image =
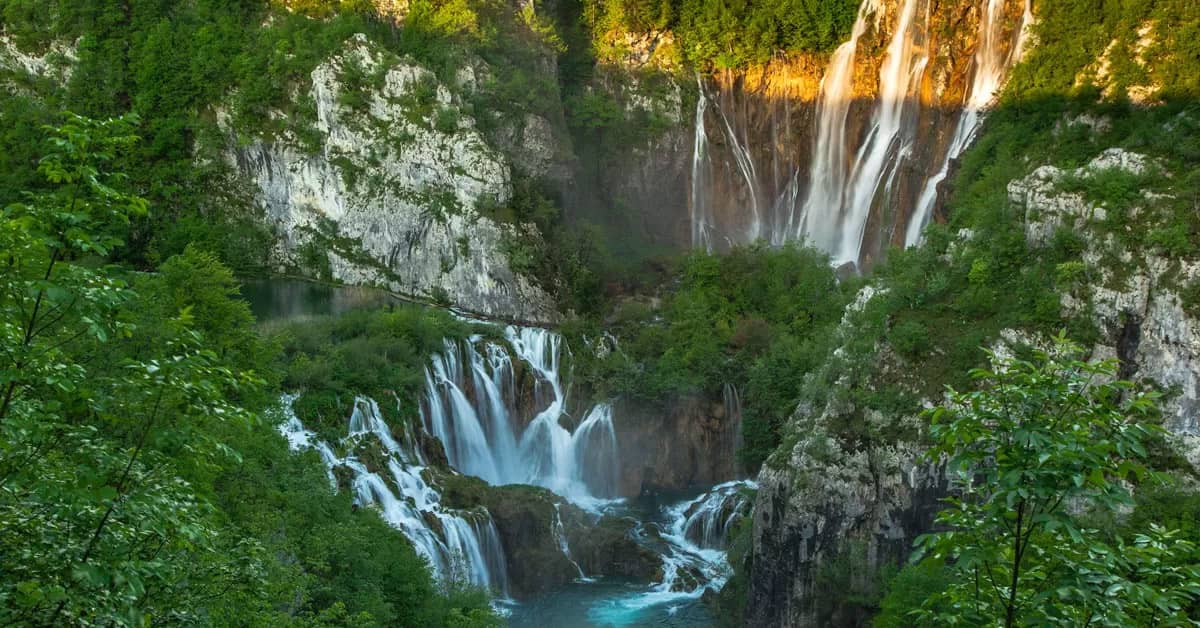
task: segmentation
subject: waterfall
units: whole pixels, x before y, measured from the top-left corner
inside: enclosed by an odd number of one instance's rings
[[[440,504],[441,495],[422,478],[423,465],[421,454],[410,429],[399,430],[399,439],[383,418],[376,401],[362,397],[356,398],[348,424],[347,436],[340,442],[343,448],[352,452],[359,446],[378,446],[386,457],[386,469],[371,469],[352,453],[339,457],[328,443],[316,440],[316,435],[305,428],[291,409],[296,396],[286,395],[281,399],[286,421],[279,428],[293,450],[316,449],[321,456],[334,489],[338,489],[334,468],[346,468],[352,476],[349,487],[358,507],[376,506],[384,520],[406,536],[419,554],[426,558],[438,579],[466,582],[504,597],[508,595],[506,560],[493,519],[485,509],[462,511],[445,508]]]
[[[951,9],[931,0],[862,0],[849,38],[834,51],[818,90],[807,155],[795,155],[792,147],[774,144],[752,154],[745,129],[764,127],[762,119],[741,120],[717,105],[717,99],[702,88],[696,112],[691,189],[692,245],[712,250],[716,234],[734,234],[744,242],[763,237],[776,246],[796,239],[827,251],[835,264],[862,263],[888,242],[915,244],[931,216],[939,185],[947,178],[951,163],[971,143],[988,106],[1021,54],[1032,14],[1029,0],[1019,23],[1011,17],[1014,0],[965,0]],[[935,56],[933,48],[946,49],[945,36],[934,32],[936,15],[962,16],[977,10],[980,18],[973,54]],[[957,72],[967,72],[960,102],[942,102],[935,83]],[[724,181],[715,181],[712,170],[718,158],[738,181],[732,188],[747,188],[749,199],[723,189]],[[713,195],[714,188],[741,199],[740,216],[720,206],[723,201]],[[877,75],[868,78],[861,70],[875,65],[862,57],[875,54],[876,45],[882,47]],[[728,141],[714,147],[705,133],[705,117]],[[766,174],[755,166],[764,149],[771,156],[773,168]],[[754,117],[759,93],[740,94],[749,104],[746,115]],[[856,103],[868,82],[875,86],[875,96]],[[940,107],[962,107],[958,114],[938,112]],[[779,143],[778,130],[773,130],[770,142]],[[778,124],[774,107],[769,128]],[[738,224],[726,225],[721,221],[733,218]],[[789,170],[779,172],[781,159]]]
[[[941,167],[936,175],[928,180],[916,204],[906,232],[905,246],[914,246],[920,242],[922,232],[930,220],[938,194],[938,187],[948,176],[950,165],[973,140],[982,122],[984,112],[995,100],[1009,69],[1022,57],[1028,27],[1032,24],[1031,0],[1026,0],[1021,24],[1017,27],[1015,43],[1006,50],[1007,39],[1004,32],[1004,0],[985,0],[979,32],[979,43],[972,61],[971,73],[972,77],[959,118]]]
[[[554,521],[551,528],[556,541],[560,550],[564,556],[575,568],[579,576],[578,580],[583,582],[592,581],[586,577],[580,565],[573,559],[566,536],[564,526],[561,517],[561,512],[560,505],[556,503],[554,506]]]
[[[725,113],[720,107],[716,106],[715,108],[721,120],[738,169],[745,181],[750,198],[751,222],[746,235],[748,241],[754,241],[761,235],[762,224],[758,202],[758,177],[753,160],[746,141],[739,138]]]
[[[698,92],[694,128],[694,143],[693,147],[690,204],[692,235],[692,246],[704,248],[708,252],[712,252],[712,235],[710,231],[712,224],[711,208],[708,202],[707,187],[710,183],[708,172],[708,140],[704,124],[704,119],[708,104],[708,100],[702,78],[697,72],[696,77]]]
[[[617,444],[610,403],[596,403],[572,431],[565,426],[567,395],[560,370],[564,347],[560,335],[544,329],[509,326],[504,335],[515,357],[534,375],[534,402],[539,408],[526,425],[517,413],[518,403],[513,360],[505,346],[476,337],[464,342],[447,341],[442,352],[433,357],[425,373],[426,389],[421,411],[425,427],[443,442],[450,465],[461,472],[479,477],[492,485],[532,484],[544,487],[583,505],[618,496]]]
[[[746,493],[746,489],[756,489],[758,485],[749,481],[734,481],[719,485],[692,501],[676,507],[673,534],[687,539],[696,546],[707,549],[725,549],[729,534],[737,523],[748,515],[752,503]]]
[[[898,9],[897,22],[879,75],[879,95],[872,117],[871,127],[853,160],[846,159],[850,152],[844,129],[853,98],[855,61],[859,38],[867,31],[869,18],[882,8],[879,0],[868,0],[861,7],[849,41],[838,48],[822,85],[815,158],[809,176],[810,192],[803,206],[800,236],[829,252],[835,263],[858,262],[868,217],[880,190],[890,188],[900,157],[908,153],[911,136],[905,137],[902,131],[911,130],[918,101],[915,97],[928,60],[928,52],[924,47],[928,8],[918,20],[917,10],[920,0],[904,0]]]
[[[708,590],[719,591],[732,573],[725,551],[725,536],[739,519],[748,515],[751,502],[745,491],[757,489],[755,482],[737,481],[719,485],[696,498],[668,506],[663,511],[664,521],[646,524],[639,528],[639,541],[654,548],[663,559],[663,580],[646,591],[617,597],[593,608],[588,616],[598,625],[625,625],[643,609],[698,599]]]

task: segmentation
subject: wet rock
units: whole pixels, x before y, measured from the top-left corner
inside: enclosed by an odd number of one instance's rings
[[[516,485],[493,487],[476,478],[454,474],[437,480],[442,492],[442,503],[445,507],[468,510],[483,507],[491,514],[505,554],[511,595],[518,599],[527,598],[570,582],[579,577],[579,569],[563,551],[556,536],[555,523],[561,515],[564,528],[581,529],[586,518],[581,511],[550,491],[539,487]]]
[[[594,524],[574,527],[568,534],[572,553],[587,576],[616,576],[647,583],[661,581],[663,574],[662,557],[636,541],[633,533],[638,523],[632,519],[607,515]]]
[[[646,493],[673,492],[720,483],[736,476],[736,448],[740,427],[740,410],[726,410],[723,400],[693,395],[666,399],[659,403],[649,403],[626,399],[618,399],[614,405],[614,427],[617,438],[620,461],[619,494],[632,497]]]

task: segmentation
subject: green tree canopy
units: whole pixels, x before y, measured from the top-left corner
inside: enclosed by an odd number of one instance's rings
[[[956,494],[936,519],[942,531],[920,537],[917,543],[926,557],[950,564],[950,585],[932,597],[916,615],[930,625],[1076,626],[1095,625],[1189,625],[1188,608],[1200,595],[1200,569],[1194,544],[1155,524],[1131,538],[1110,543],[1096,530],[1083,527],[1077,514],[1086,509],[1109,511],[1132,504],[1128,483],[1148,477],[1146,444],[1155,435],[1156,394],[1139,391],[1131,382],[1116,381],[1116,361],[1089,363],[1076,358],[1081,351],[1060,336],[1049,351],[1036,351],[1031,361],[992,354],[993,369],[972,372],[981,389],[966,393],[949,390],[949,403],[930,412],[935,446],[930,453],[931,462],[944,462]]]

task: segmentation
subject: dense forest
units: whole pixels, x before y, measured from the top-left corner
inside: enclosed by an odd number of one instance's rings
[[[295,450],[277,429],[292,411],[325,442],[340,440],[359,397],[396,400],[381,412],[395,431],[422,430],[431,359],[456,346],[517,346],[501,325],[526,323],[514,315],[484,322],[446,290],[402,296],[415,301],[291,321],[257,321],[238,286],[248,278],[303,277],[331,284],[347,260],[379,272],[369,283],[390,293],[398,272],[349,248],[354,238],[306,226],[305,239],[280,231],[233,153],[272,141],[337,166],[346,190],[376,190],[374,178],[420,137],[477,135],[504,165],[504,199],[422,195],[424,224],[495,223],[505,267],[550,296],[563,344],[571,414],[583,400],[617,399],[657,418],[693,400],[704,409],[737,398],[737,479],[784,476],[798,493],[819,485],[810,475],[862,456],[877,486],[911,444],[914,468],[938,468],[941,489],[926,526],[898,560],[880,559],[863,534],[846,540],[807,582],[819,625],[1193,625],[1200,620],[1200,502],[1194,453],[1168,414],[1186,415],[1196,391],[1152,380],[1135,358],[1144,320],[1122,313],[1115,354],[1097,314],[1105,295],[1145,283],[1176,300],[1183,326],[1200,315],[1200,144],[1200,8],[1189,0],[1034,1],[1033,41],[970,146],[954,163],[941,208],[918,247],[893,248],[864,275],[831,266],[829,253],[797,243],[736,242],[716,253],[667,245],[642,224],[660,208],[610,204],[607,174],[675,145],[692,149],[690,113],[709,101],[703,77],[762,71],[796,59],[826,59],[848,36],[861,8],[855,0],[573,0],[509,3],[493,0],[124,0],[0,0],[0,417],[0,621],[6,625],[125,625],[500,626],[507,620],[497,592],[435,574],[426,555],[358,497],[316,449]],[[755,578],[764,568],[762,520],[740,514],[723,539],[729,570],[723,588],[702,598],[712,623],[755,626]],[[385,64],[340,62],[334,110],[357,112],[386,147],[360,162],[332,151],[329,114],[315,98],[320,70],[361,36]],[[1043,166],[1060,170],[1055,189],[1103,211],[1078,229],[1061,219],[1038,241],[1029,225],[1044,217],[1015,206],[1013,187]],[[491,498],[450,469],[455,443],[427,446],[448,495],[474,514]],[[526,166],[516,134],[545,119],[552,166]],[[529,492],[504,503],[549,509],[562,529],[565,501]],[[1141,155],[1145,168],[1087,170],[1110,150]],[[402,98],[381,98],[406,63],[423,71]],[[483,248],[469,232],[453,239],[459,258],[441,260],[442,274]],[[408,116],[391,124],[369,118],[390,105]],[[604,518],[597,529],[630,534],[617,519]],[[654,62],[621,66],[645,52]]]

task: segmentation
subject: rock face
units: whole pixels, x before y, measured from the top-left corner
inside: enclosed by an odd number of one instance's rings
[[[474,477],[455,475],[443,479],[443,501],[452,508],[467,509],[483,506],[491,514],[505,552],[510,594],[519,599],[524,599],[573,581],[582,576],[617,576],[648,583],[662,578],[662,558],[632,539],[634,521],[607,515],[599,520],[546,489],[521,485],[493,487]]]
[[[59,85],[65,85],[69,80],[77,59],[75,47],[61,41],[54,42],[46,51],[36,52],[22,50],[10,36],[0,35],[0,69],[20,73],[32,78],[47,79]],[[13,82],[0,73],[0,82],[16,91],[27,91],[20,82]]]
[[[1119,358],[1121,377],[1154,382],[1168,393],[1162,404],[1167,428],[1182,439],[1193,465],[1200,461],[1200,319],[1185,309],[1182,288],[1200,281],[1200,260],[1171,257],[1157,250],[1131,250],[1100,227],[1111,211],[1123,211],[1135,216],[1152,211],[1156,203],[1171,199],[1144,193],[1138,207],[1116,209],[1089,201],[1082,193],[1062,191],[1064,181],[1087,181],[1121,171],[1139,176],[1159,167],[1143,155],[1110,148],[1084,167],[1072,172],[1045,165],[1025,178],[1008,184],[1009,201],[1025,211],[1026,240],[1035,247],[1050,245],[1057,229],[1066,229],[1081,235],[1088,246],[1082,255],[1086,271],[1096,278],[1063,295],[1062,304],[1066,313],[1089,316],[1101,334],[1092,352],[1095,358]]]
[[[694,224],[703,221],[708,245],[718,249],[760,238],[775,242],[796,237],[798,215],[814,182],[809,181],[815,153],[820,150],[817,124],[822,105],[822,82],[827,79],[831,53],[778,58],[763,66],[698,78],[699,103],[685,107],[683,122],[650,149],[631,156],[612,174],[613,203],[637,209],[650,227],[679,245],[698,245]],[[987,101],[987,95],[971,95],[974,57],[982,44],[981,27],[988,2],[935,2],[927,0],[868,2],[865,28],[852,60],[852,76],[844,95],[847,110],[844,124],[837,125],[847,144],[846,161],[852,158],[884,114],[876,104],[881,100],[903,100],[904,128],[896,140],[905,156],[895,161],[894,185],[882,186],[870,200],[870,214],[863,239],[863,258],[877,258],[889,244],[904,244],[910,213],[942,166],[954,140],[965,102]],[[1005,58],[1014,49],[1026,5],[1022,0],[1007,0],[999,5],[994,37],[1005,42],[994,53]],[[904,51],[900,54],[926,60],[913,66],[916,74],[901,96],[880,93],[893,89],[883,78],[892,46]],[[618,61],[633,69],[646,66],[645,48],[629,44],[620,48],[633,51]],[[638,185],[645,171],[654,172],[656,185]]]
[[[866,441],[848,441],[839,434],[841,426],[860,421],[874,427],[869,432],[883,433],[896,426],[912,428],[920,423],[916,417],[897,417],[857,408],[843,396],[833,395],[823,402],[803,400],[787,424],[784,444],[765,464],[758,477],[759,489],[754,509],[747,625],[755,626],[864,626],[869,612],[851,602],[856,596],[869,599],[880,594],[878,574],[882,565],[899,564],[909,556],[915,537],[928,530],[948,488],[939,470],[921,461],[922,448],[902,436],[886,436]],[[857,318],[878,292],[868,285],[849,308],[838,332],[843,345],[857,334]],[[845,351],[838,349],[827,366],[835,374],[850,368]],[[886,348],[875,348],[880,360],[888,360]],[[851,386],[843,377],[836,378],[835,387]]]
[[[740,412],[732,399],[715,400],[693,396],[667,400],[661,404],[648,405],[623,399],[614,404],[614,422],[620,459],[619,494],[627,496],[710,486],[736,477],[735,455],[740,427]]]
[[[572,527],[568,534],[572,554],[583,571],[590,576],[612,576],[644,582],[660,582],[663,576],[662,557],[636,541],[633,537],[637,522],[632,519],[606,515],[592,525]]]
[[[845,599],[848,593],[878,594],[877,574],[882,565],[899,564],[909,556],[915,536],[929,529],[947,488],[937,471],[918,462],[921,451],[906,442],[848,452],[822,432],[822,424],[832,418],[825,414],[816,418],[810,438],[797,443],[786,465],[796,471],[767,468],[759,475],[760,495],[755,507],[752,583],[748,622],[750,626],[863,626],[869,616],[866,609],[829,603],[829,598]]]
[[[326,260],[329,278],[351,284],[378,285],[398,293],[454,305],[487,316],[550,323],[557,319],[550,295],[511,267],[506,250],[517,240],[538,238],[533,227],[503,224],[481,215],[481,208],[505,203],[512,197],[508,164],[484,140],[449,90],[426,69],[376,50],[362,35],[349,39],[343,51],[313,70],[311,90],[296,99],[310,98],[316,112],[312,128],[320,139],[316,145],[303,143],[293,130],[272,139],[258,138],[239,144],[232,135],[226,158],[256,188],[258,199],[281,239],[276,258],[282,265],[297,266],[306,251]]]
[[[929,530],[948,488],[940,470],[922,461],[919,436],[923,421],[914,416],[895,416],[853,407],[854,396],[840,394],[845,388],[864,384],[836,375],[829,395],[807,395],[787,424],[784,444],[761,471],[754,518],[748,623],[753,626],[865,625],[866,611],[845,600],[879,594],[878,567],[898,563],[909,555],[914,537]],[[1193,465],[1200,461],[1198,382],[1200,375],[1200,322],[1181,294],[1186,286],[1197,286],[1200,264],[1194,254],[1170,256],[1124,231],[1141,227],[1107,220],[1117,211],[1132,220],[1152,221],[1159,206],[1174,199],[1146,192],[1130,207],[1114,207],[1089,199],[1085,191],[1093,178],[1153,174],[1160,166],[1142,155],[1110,148],[1081,169],[1066,171],[1045,165],[1008,185],[1009,202],[1024,212],[1025,238],[1033,248],[1053,246],[1064,229],[1084,242],[1079,280],[1061,295],[1063,315],[1089,317],[1100,333],[1091,355],[1096,359],[1118,358],[1122,378],[1145,381],[1164,389],[1164,421]],[[842,346],[824,367],[834,374],[850,372],[861,355],[851,357],[844,349],[856,333],[855,318],[868,307],[876,289],[868,285],[848,309],[839,332]],[[886,433],[886,437],[852,441],[840,435],[841,427],[857,422],[870,426],[864,433]],[[1005,330],[994,349],[1032,343],[1037,338],[1021,330]],[[882,365],[880,372],[896,372],[888,347],[877,345],[871,353]],[[972,232],[963,230],[959,241],[970,240]]]

